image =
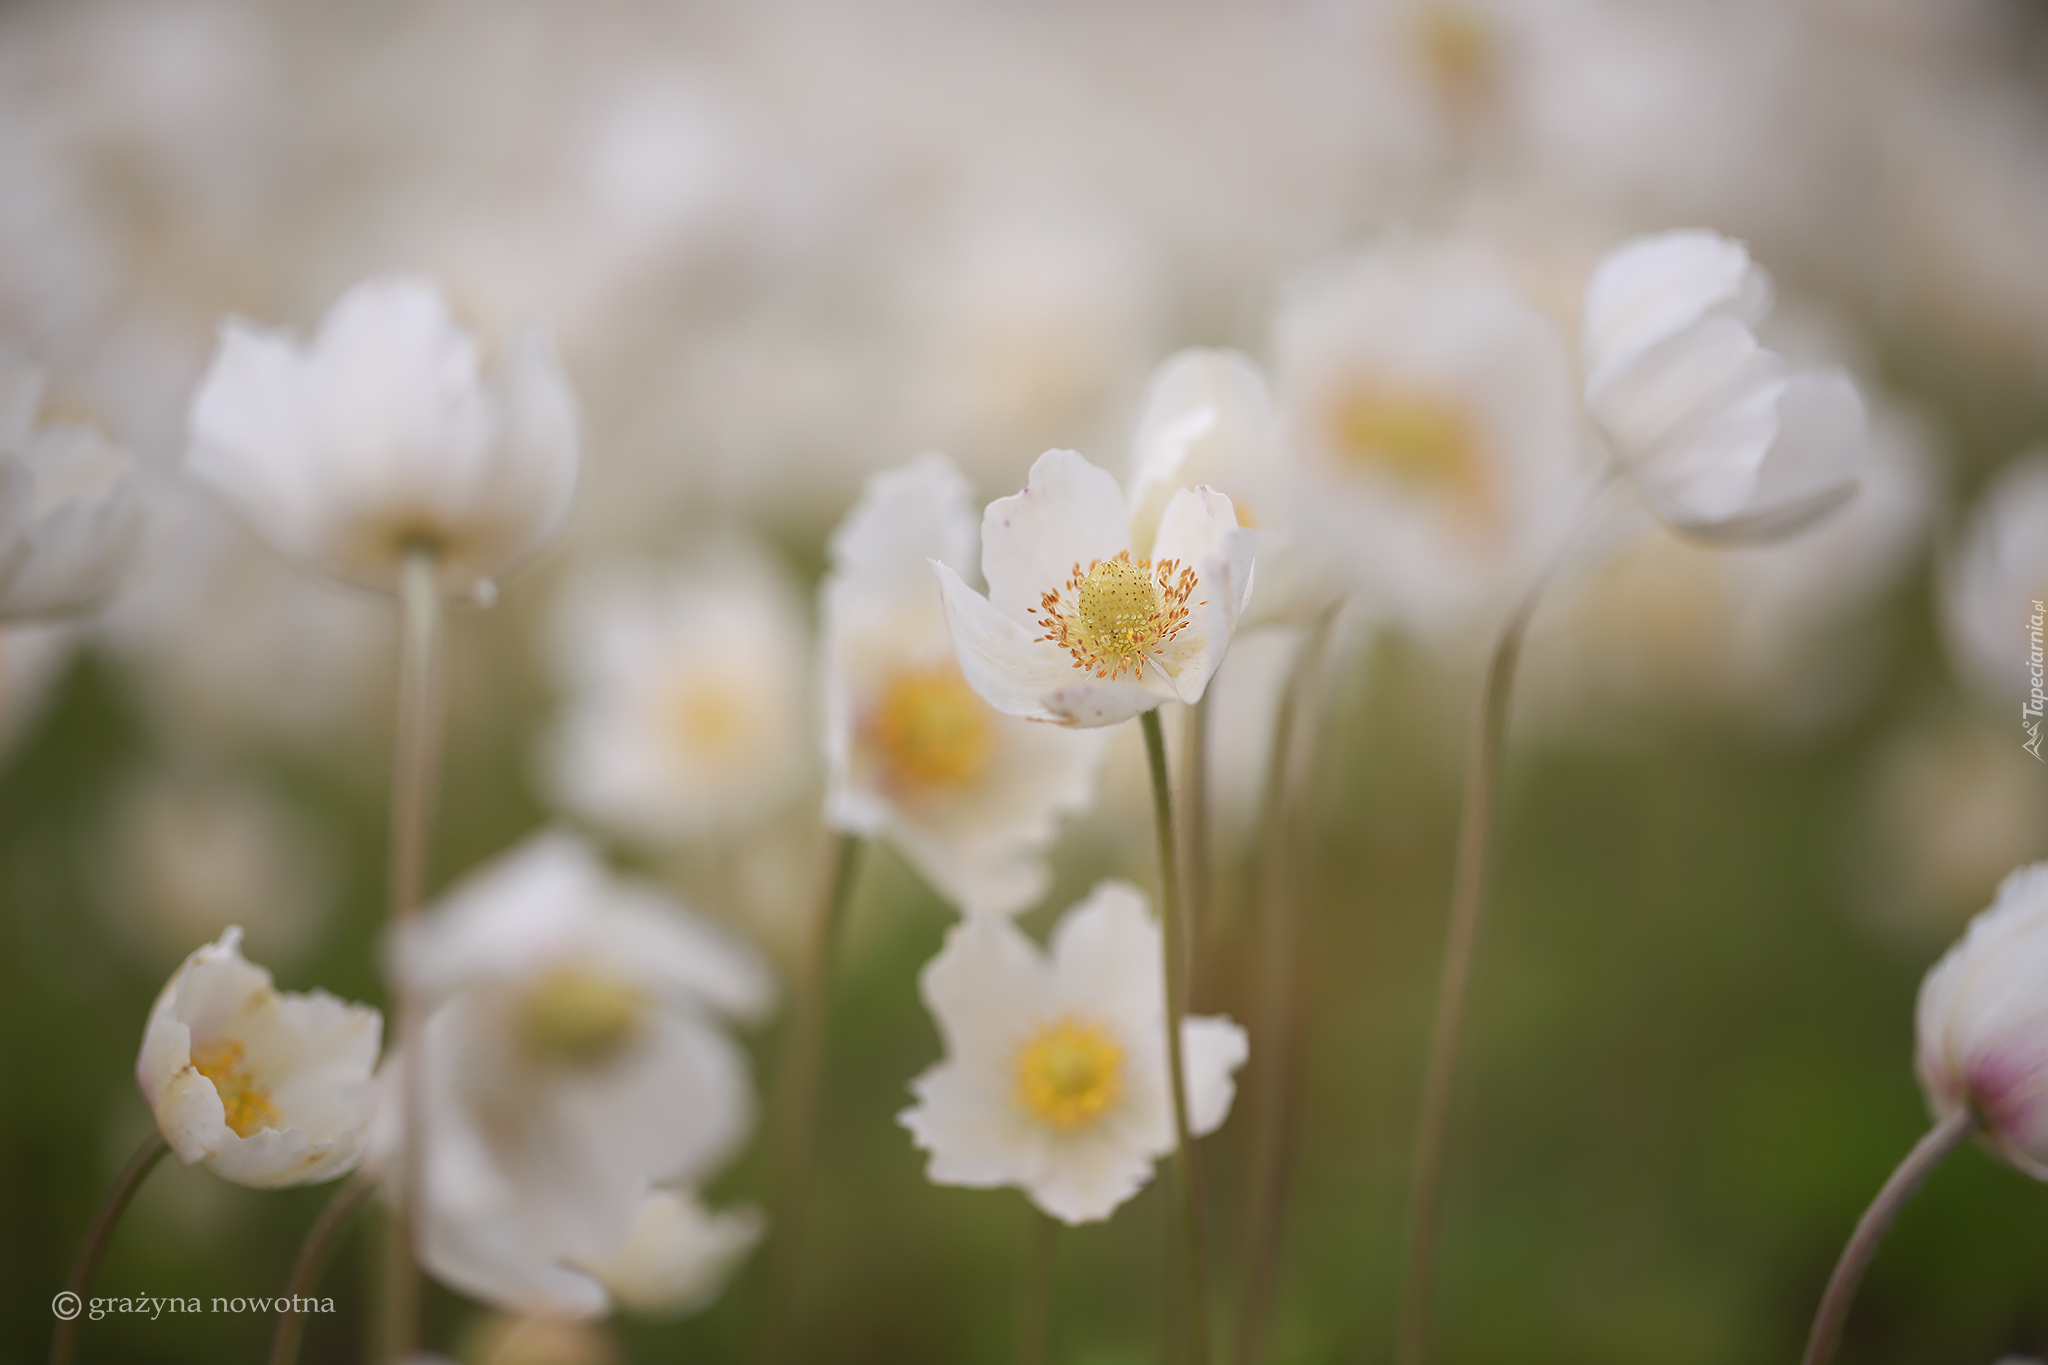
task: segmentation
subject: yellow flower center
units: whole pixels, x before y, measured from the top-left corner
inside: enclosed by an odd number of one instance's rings
[[[222,1102],[227,1126],[240,1137],[248,1138],[265,1128],[276,1128],[282,1125],[281,1116],[271,1102],[269,1092],[258,1084],[246,1062],[244,1044],[233,1039],[201,1044],[191,1052],[191,1064],[213,1084]]]
[[[1042,1027],[1018,1049],[1016,1099],[1023,1108],[1060,1131],[1071,1132],[1093,1124],[1118,1102],[1123,1092],[1123,1049],[1106,1026],[1066,1016]]]
[[[1085,571],[1076,563],[1063,589],[1042,594],[1039,623],[1048,633],[1040,638],[1070,651],[1076,667],[1101,678],[1141,676],[1147,660],[1157,661],[1167,645],[1185,629],[1189,615],[1188,600],[1197,585],[1195,571],[1168,559],[1155,566],[1122,550],[1113,559],[1092,561]]]
[[[1453,404],[1435,396],[1399,393],[1368,386],[1355,389],[1336,405],[1329,423],[1340,453],[1354,466],[1385,473],[1404,483],[1445,494],[1468,511],[1483,517],[1491,505],[1490,481],[1479,441],[1468,417]]]
[[[520,1028],[527,1045],[542,1058],[576,1066],[595,1066],[614,1056],[637,1035],[645,1018],[646,1000],[640,989],[611,975],[581,967],[557,967],[538,982],[525,999]]]
[[[990,708],[970,689],[956,664],[950,663],[895,673],[863,728],[878,754],[890,785],[920,791],[963,787],[976,781],[987,770],[993,747]]]
[[[694,758],[716,761],[745,746],[752,712],[747,696],[732,680],[719,676],[692,676],[675,687],[668,696],[664,718],[668,735],[679,749]]]

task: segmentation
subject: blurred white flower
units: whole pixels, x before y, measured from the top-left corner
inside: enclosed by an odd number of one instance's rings
[[[767,1228],[758,1210],[744,1206],[714,1212],[706,1208],[693,1190],[653,1189],[644,1197],[625,1242],[605,1257],[582,1263],[582,1267],[598,1278],[617,1305],[642,1314],[665,1317],[681,1316],[707,1306],[717,1298],[734,1267],[758,1242]]]
[[[1072,451],[1053,450],[1038,458],[1023,492],[988,504],[982,524],[982,562],[988,595],[969,588],[951,566],[935,560],[957,657],[968,682],[980,696],[1004,714],[1085,727],[1115,724],[1171,700],[1195,703],[1221,663],[1253,587],[1252,543],[1227,497],[1208,488],[1181,489],[1167,502],[1145,555],[1134,558],[1131,519],[1115,478]]]
[[[977,528],[965,480],[944,456],[928,455],[870,479],[866,492],[831,539],[832,569],[822,589],[829,783],[825,819],[835,828],[866,835],[886,834],[945,898],[969,913],[1012,913],[1039,899],[1051,879],[1042,855],[1056,836],[1058,815],[1090,804],[1104,736],[1038,725],[996,711],[969,687],[956,659],[931,561],[973,575]]]
[[[601,1324],[552,1318],[491,1314],[465,1334],[456,1358],[419,1354],[408,1358],[402,1365],[476,1365],[619,1365],[621,1355],[612,1334]]]
[[[136,1067],[137,1081],[171,1150],[187,1165],[203,1161],[215,1174],[239,1184],[270,1189],[331,1179],[352,1169],[362,1154],[371,1114],[370,1095],[381,1035],[381,1017],[375,1009],[343,1002],[325,992],[279,993],[269,972],[242,959],[240,928],[229,927],[217,941],[194,951],[165,985],[150,1013]]]
[[[1973,919],[1963,938],[1933,967],[1921,986],[1917,1010],[1918,1074],[1936,1118],[1945,1120],[1968,1105],[1984,1124],[1984,1141],[2002,1158],[2035,1178],[2048,1180],[2048,862],[2015,870],[2002,884],[1991,907]]]
[[[256,531],[287,557],[350,583],[394,592],[403,558],[412,548],[432,551],[443,590],[490,600],[495,578],[535,552],[564,523],[577,480],[578,445],[576,401],[547,333],[530,327],[514,335],[487,375],[472,340],[457,327],[437,289],[418,278],[384,278],[361,283],[339,298],[306,348],[287,335],[230,318],[191,405],[188,467],[234,505]]]
[[[2002,472],[1982,494],[1955,555],[1945,567],[1942,598],[1944,630],[1959,674],[1998,702],[2022,701],[2036,720],[2042,716],[2039,636],[2030,635],[2031,624],[2048,600],[2048,449],[2025,455]]]
[[[1071,1224],[1105,1219],[1150,1180],[1155,1161],[1175,1147],[1161,962],[1161,935],[1143,892],[1125,882],[1104,882],[1063,917],[1053,936],[1049,959],[1008,919],[972,916],[953,927],[943,948],[921,974],[921,992],[941,1031],[947,1057],[911,1083],[918,1103],[898,1117],[931,1156],[926,1175],[935,1183],[977,1187],[1018,1186],[1044,1211]],[[1234,1073],[1249,1053],[1245,1032],[1225,1017],[1198,1017],[1183,1022],[1190,1130],[1200,1136],[1220,1128],[1234,1099]]]
[[[1665,523],[1704,540],[1762,542],[1797,533],[1850,499],[1857,488],[1868,454],[1864,406],[1849,376],[1837,367],[1803,371],[1758,343],[1752,329],[1769,311],[1773,294],[1768,276],[1751,262],[1744,245],[1705,230],[1680,230],[1633,238],[1608,253],[1594,270],[1585,293],[1582,342],[1586,407],[1620,455],[1646,504]]]
[[[529,841],[453,890],[403,939],[396,966],[431,1012],[420,1034],[424,1071],[412,1084],[404,1057],[384,1070],[372,1163],[393,1189],[404,1191],[405,1098],[416,1092],[422,1099],[424,1205],[415,1210],[421,1264],[452,1287],[509,1310],[585,1317],[605,1310],[608,1293],[591,1274],[570,1266],[603,1264],[626,1244],[651,1185],[701,1179],[730,1154],[751,1126],[753,1105],[744,1056],[722,1027],[722,1018],[758,1019],[771,1003],[774,987],[763,963],[748,946],[649,887],[613,878],[585,844],[549,833]]]
[[[20,621],[71,615],[95,607],[113,591],[133,560],[143,530],[145,505],[134,465],[93,427],[67,422],[35,424],[43,387],[40,374],[0,364],[0,621]]]
[[[742,545],[728,545],[702,555],[699,568],[615,568],[571,584],[557,606],[551,666],[568,691],[566,710],[542,751],[545,782],[561,806],[609,830],[654,845],[746,828],[792,797],[805,778],[811,739],[806,628],[798,600],[764,555]]]

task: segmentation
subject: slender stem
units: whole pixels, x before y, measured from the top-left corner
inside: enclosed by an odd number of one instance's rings
[[[344,1183],[325,1205],[304,1240],[286,1288],[287,1305],[280,1309],[269,1360],[270,1365],[291,1365],[295,1361],[304,1329],[304,1314],[298,1310],[298,1301],[315,1287],[335,1241],[351,1212],[375,1186],[373,1180],[359,1173]]]
[[[1211,1330],[1205,1226],[1190,1123],[1183,1050],[1188,966],[1185,942],[1189,928],[1181,892],[1169,777],[1161,725],[1156,708],[1140,715],[1151,773],[1162,880],[1163,969],[1167,1009],[1167,1047],[1176,1141],[1173,1163],[1181,1196],[1182,1247],[1188,1313],[1191,1319],[1189,1359],[1193,1365],[1207,1365]]]
[[[1026,1252],[1022,1291],[1023,1295],[1019,1337],[1021,1365],[1045,1365],[1048,1355],[1053,1285],[1059,1226],[1056,1220],[1031,1206],[1027,1211],[1031,1221]]]
[[[1292,876],[1296,863],[1294,843],[1305,760],[1303,736],[1310,733],[1335,615],[1327,612],[1308,631],[1280,700],[1266,778],[1256,877],[1257,903],[1254,922],[1261,948],[1253,1035],[1262,1038],[1265,1062],[1250,1095],[1252,1131],[1249,1165],[1245,1281],[1238,1323],[1237,1358],[1240,1365],[1256,1365],[1264,1354],[1277,1269],[1298,1088],[1294,1082],[1305,1032],[1306,997],[1301,969],[1298,893]]]
[[[1980,1121],[1974,1109],[1966,1106],[1943,1119],[1922,1138],[1898,1166],[1859,1221],[1836,1266],[1822,1298],[1802,1360],[1802,1365],[1823,1365],[1832,1358],[1858,1284],[1895,1217],[1940,1162],[1978,1129]]]
[[[169,1149],[160,1133],[152,1131],[116,1178],[96,1214],[64,1287],[75,1309],[69,1319],[60,1320],[52,1340],[49,1365],[68,1365],[75,1358],[83,1314],[83,1302],[114,1230],[141,1184]]]
[[[394,765],[388,905],[392,928],[400,933],[418,914],[423,898],[439,757],[443,705],[441,600],[434,552],[426,547],[408,549],[401,568],[401,648]],[[388,1220],[383,1300],[382,1347],[385,1358],[396,1363],[411,1354],[418,1343],[420,1291],[412,1237],[413,1210],[423,1203],[424,1142],[423,1071],[417,1049],[423,1018],[402,956],[395,984],[398,1041],[410,1063],[404,1067],[403,1144],[399,1185],[403,1195],[394,1202]]]
[[[831,969],[838,939],[856,886],[863,840],[847,832],[837,839],[827,877],[810,923],[778,1078],[779,1131],[775,1161],[771,1261],[759,1356],[762,1365],[776,1365],[786,1354],[795,1302],[813,1151]]]

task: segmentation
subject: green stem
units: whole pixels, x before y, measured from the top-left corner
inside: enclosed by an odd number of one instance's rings
[[[73,1311],[69,1319],[60,1319],[51,1343],[50,1365],[70,1365],[76,1354],[86,1296],[114,1230],[141,1184],[169,1149],[160,1133],[153,1130],[117,1177],[96,1214],[64,1287]]]
[[[811,1171],[831,969],[837,945],[857,881],[863,840],[848,832],[838,837],[827,877],[809,926],[778,1078],[779,1131],[776,1155],[769,1277],[758,1359],[765,1365],[777,1365],[786,1355],[795,1304],[809,1180]]]
[[[1207,1365],[1211,1330],[1205,1226],[1189,1116],[1183,1046],[1188,968],[1186,908],[1181,893],[1170,785],[1161,723],[1156,708],[1141,714],[1153,789],[1162,883],[1163,962],[1167,1011],[1167,1048],[1176,1142],[1173,1164],[1181,1198],[1181,1235],[1187,1303],[1192,1325],[1189,1335],[1191,1365]]]
[[[1941,1121],[1921,1139],[1893,1173],[1859,1221],[1829,1281],[1812,1327],[1801,1365],[1824,1365],[1832,1358],[1860,1279],[1897,1214],[1939,1163],[1977,1130],[1981,1122],[1973,1108],[1965,1106]]]
[[[1019,1327],[1020,1365],[1045,1365],[1049,1347],[1052,1290],[1060,1223],[1032,1206],[1026,1210],[1030,1220],[1022,1289],[1023,1296]]]
[[[297,1301],[315,1287],[335,1241],[351,1212],[374,1187],[374,1181],[359,1173],[348,1180],[325,1205],[304,1239],[285,1291],[290,1304],[280,1310],[269,1360],[271,1365],[293,1365],[304,1330],[304,1314],[297,1310]]]

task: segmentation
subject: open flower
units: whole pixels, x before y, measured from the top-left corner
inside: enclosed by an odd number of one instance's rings
[[[1773,292],[1767,275],[1752,263],[1743,245],[1706,230],[1681,230],[1632,238],[1603,257],[1586,286],[1582,339],[1586,405],[1627,466],[1647,506],[1674,529],[1710,540],[1763,541],[1794,534],[1846,501],[1856,491],[1867,447],[1863,404],[1848,376],[1838,368],[1797,372],[1784,357],[1760,346],[1752,330],[1769,310]]]
[[[385,1180],[403,1194],[406,1181],[404,1101],[416,1093],[422,1102],[424,1203],[414,1210],[421,1263],[451,1286],[513,1311],[582,1316],[604,1311],[609,1299],[597,1277],[571,1266],[602,1264],[625,1246],[653,1185],[696,1182],[729,1156],[751,1125],[753,1105],[744,1057],[720,1020],[759,1018],[774,994],[765,967],[747,946],[648,887],[613,879],[585,845],[554,833],[532,840],[451,892],[401,944],[400,967],[431,1012],[420,1033],[423,1073],[409,1083],[406,1058],[385,1070],[374,1161]]]
[[[0,366],[0,621],[20,621],[74,614],[95,606],[113,590],[134,557],[143,526],[144,507],[133,464],[92,427],[71,423],[34,424],[42,388],[39,374]]]
[[[931,1157],[926,1173],[933,1182],[974,1187],[1019,1186],[1044,1211],[1071,1224],[1104,1219],[1149,1181],[1155,1161],[1176,1146],[1167,1054],[1161,934],[1142,892],[1125,882],[1104,882],[1064,917],[1054,933],[1048,960],[1010,920],[977,916],[958,923],[921,977],[921,990],[945,1040],[946,1058],[912,1082],[918,1103],[899,1117]],[[1246,1033],[1226,1018],[1204,1017],[1184,1021],[1183,1046],[1191,1130],[1199,1136],[1221,1127],[1234,1096],[1233,1074],[1248,1056]]]
[[[456,326],[439,292],[422,279],[386,278],[360,283],[334,304],[309,347],[233,318],[224,323],[215,356],[191,403],[189,465],[285,556],[350,583],[383,591],[395,591],[403,558],[413,550],[431,551],[444,590],[490,600],[493,580],[536,551],[563,524],[577,480],[578,442],[575,398],[546,331],[530,328],[516,334],[486,374],[472,340]]]
[[[215,942],[193,952],[164,987],[151,1010],[137,1064],[137,1080],[168,1146],[188,1165],[200,1162],[229,1181],[264,1189],[328,1180],[352,1170],[362,1153],[370,1117],[370,1084],[380,1044],[381,1017],[375,1009],[346,1003],[324,992],[279,993],[268,972],[240,956],[241,929],[231,927]]]
[[[1991,907],[1974,918],[1965,935],[1926,976],[1919,995],[1917,1065],[1921,1082],[1937,1119],[1949,1118],[1966,1105],[1975,1110],[1984,1126],[1984,1140],[2001,1158],[2039,1179],[2048,1180],[2048,862],[2015,870],[2000,887]]]
[[[969,588],[951,566],[935,560],[957,657],[966,680],[985,701],[1006,714],[1085,727],[1115,724],[1169,701],[1197,702],[1221,662],[1252,589],[1253,547],[1228,498],[1210,488],[1181,489],[1168,500],[1143,556],[1136,555],[1124,495],[1111,475],[1072,451],[1054,449],[1035,461],[1023,492],[989,504],[982,523],[982,558],[988,596]]]
[[[965,480],[944,456],[929,455],[870,479],[866,492],[831,540],[833,568],[822,589],[826,690],[826,744],[830,774],[825,817],[833,827],[866,835],[886,834],[942,895],[969,913],[1011,913],[1039,899],[1050,881],[1042,854],[1055,837],[1057,816],[1091,802],[1105,737],[1036,725],[995,710],[971,689],[958,664],[929,561],[971,574],[977,531]]]

